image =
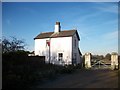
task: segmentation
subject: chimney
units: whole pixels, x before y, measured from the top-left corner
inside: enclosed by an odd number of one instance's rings
[[[54,33],[55,32],[60,32],[61,26],[60,27],[60,22],[56,22],[55,27]]]

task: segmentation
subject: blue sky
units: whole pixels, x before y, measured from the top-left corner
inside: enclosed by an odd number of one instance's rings
[[[2,35],[7,37],[14,36],[18,38],[19,39],[24,39],[27,44],[28,44],[27,49],[32,51],[33,49],[34,51],[34,40],[33,38],[37,35],[42,32],[49,32],[54,31],[54,26],[56,21],[60,21],[62,30],[66,30],[77,29],[81,39],[79,45],[80,49],[83,55],[86,52],[90,52],[93,54],[105,54],[113,52],[118,52],[118,3],[116,2],[75,2],[77,3],[69,2],[55,2],[57,3],[49,2],[17,2],[19,3],[12,2],[6,3],[8,2],[3,2],[2,5]]]

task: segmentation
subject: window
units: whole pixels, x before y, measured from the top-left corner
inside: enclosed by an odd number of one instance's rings
[[[77,55],[77,53],[74,53],[74,58],[76,61]]]
[[[76,64],[77,62],[77,53],[74,53],[74,54],[73,58],[74,56],[73,60],[73,64]]]
[[[63,57],[63,53],[58,53],[58,60],[61,61],[62,61]]]
[[[75,46],[76,48],[76,38],[74,44]]]

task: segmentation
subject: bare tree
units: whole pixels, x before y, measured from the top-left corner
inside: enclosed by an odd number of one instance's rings
[[[11,40],[4,38],[2,41],[2,53],[12,52],[20,50],[24,50],[25,46],[25,42],[23,40],[19,40],[15,37],[11,37],[12,39]]]

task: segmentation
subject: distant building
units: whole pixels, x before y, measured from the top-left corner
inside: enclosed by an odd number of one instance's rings
[[[55,28],[54,32],[49,32],[41,33],[34,38],[35,42],[35,55],[41,56],[45,56],[45,59],[46,63],[50,63],[62,65],[67,64],[67,65],[72,64],[78,64],[82,62],[81,55],[82,55],[79,48],[79,44],[80,38],[78,34],[77,30],[61,30],[60,22],[56,22],[55,27]]]
[[[29,53],[28,56],[35,56],[35,55],[34,51],[33,51]]]

